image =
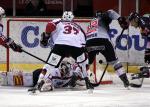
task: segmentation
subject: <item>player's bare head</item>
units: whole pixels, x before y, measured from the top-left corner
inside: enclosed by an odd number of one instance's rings
[[[65,75],[69,73],[71,69],[71,64],[70,63],[66,61],[62,61],[60,65],[61,73],[63,73]]]
[[[138,27],[139,23],[140,16],[137,12],[133,12],[129,15],[128,19],[131,24],[131,26]]]
[[[72,21],[74,18],[74,16],[72,12],[70,11],[65,11],[62,16],[62,19],[66,21]]]
[[[5,11],[1,6],[0,8],[0,21],[4,16],[5,18]]]

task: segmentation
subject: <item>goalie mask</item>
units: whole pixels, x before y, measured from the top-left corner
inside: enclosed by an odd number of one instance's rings
[[[70,11],[65,11],[63,14],[62,19],[66,21],[72,21],[74,17],[73,13]]]
[[[1,19],[1,18],[5,17],[5,11],[1,6],[0,9],[0,21]]]
[[[70,72],[71,68],[71,64],[68,62],[63,61],[60,66],[61,72],[61,74],[65,75],[64,76],[68,74]]]

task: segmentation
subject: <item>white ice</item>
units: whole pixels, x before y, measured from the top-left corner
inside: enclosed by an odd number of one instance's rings
[[[27,91],[28,87],[16,87],[4,86],[0,86],[0,107],[150,107],[150,82],[148,78],[147,82],[148,81],[147,83],[144,82],[142,87],[140,88],[132,88],[129,90],[125,89],[123,85],[120,83],[115,83],[111,85],[102,85],[94,89],[94,90],[93,94],[89,94],[86,89],[85,91],[84,88],[86,87],[79,87],[83,90],[77,89],[72,90],[68,89],[62,89],[56,90],[52,92],[48,92],[38,93],[34,95],[29,94]]]

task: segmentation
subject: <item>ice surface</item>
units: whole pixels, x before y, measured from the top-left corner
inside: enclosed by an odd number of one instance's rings
[[[74,90],[68,89],[59,89],[52,92],[48,92],[38,93],[34,95],[32,93],[32,95],[27,92],[28,87],[16,87],[4,86],[0,86],[0,107],[150,107],[150,86],[148,83],[144,83],[142,87],[143,88],[133,88],[130,90],[125,89],[122,84],[118,83],[115,83],[111,85],[102,85],[98,87],[96,87],[93,93],[94,94],[89,94],[85,88],[85,87],[73,89]]]

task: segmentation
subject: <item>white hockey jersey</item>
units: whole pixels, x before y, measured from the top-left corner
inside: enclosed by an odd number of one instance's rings
[[[73,22],[65,21],[64,21],[60,19],[57,19],[53,20],[54,21],[48,23],[49,25],[48,27],[54,28],[50,33],[52,34],[52,38],[54,42],[54,44],[60,44],[72,46],[79,47],[83,47],[83,44],[84,46],[86,40],[85,37],[86,37],[84,32],[82,28],[77,24]],[[47,27],[46,29],[48,29]]]
[[[92,19],[88,27],[87,28],[87,40],[93,39],[96,38],[105,38],[109,39],[108,30],[106,27],[108,25],[105,25],[101,18],[96,18]],[[107,12],[109,17],[111,20],[115,20],[119,18],[121,16],[119,14],[112,10],[108,10]]]
[[[3,30],[3,26],[0,22],[0,36],[2,36]]]
[[[5,35],[4,37],[3,34],[3,26],[0,22],[0,45],[2,45],[6,39]]]

